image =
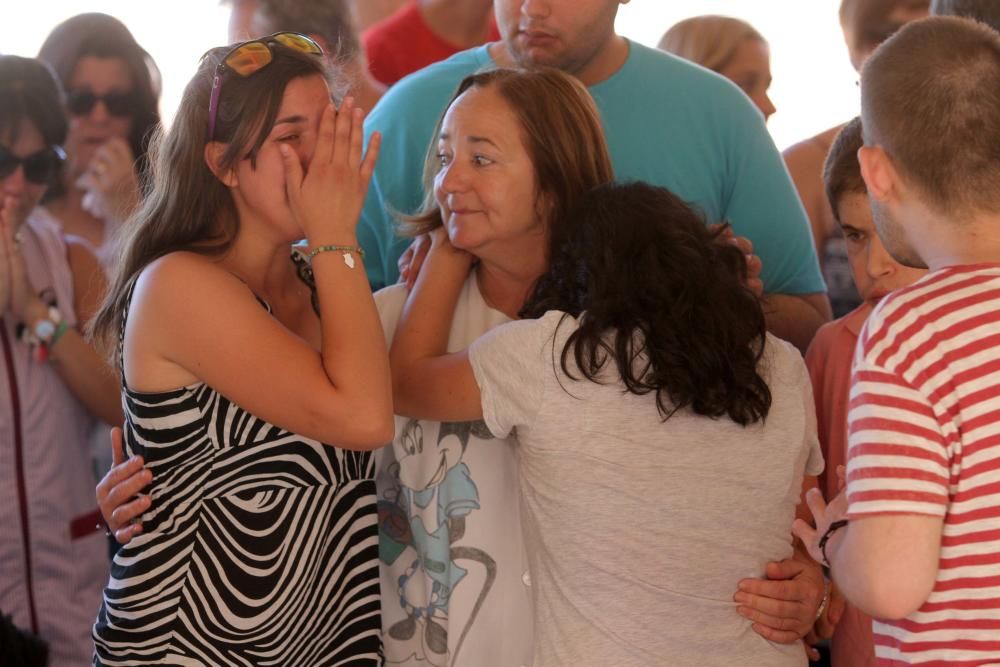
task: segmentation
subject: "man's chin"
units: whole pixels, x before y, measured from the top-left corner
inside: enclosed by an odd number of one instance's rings
[[[551,67],[559,69],[563,69],[564,64],[557,55],[544,48],[519,46],[517,49],[512,50],[512,54],[515,61],[520,67],[527,69],[538,67]]]

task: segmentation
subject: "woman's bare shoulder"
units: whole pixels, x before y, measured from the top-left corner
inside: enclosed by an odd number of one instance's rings
[[[178,251],[169,253],[153,261],[141,271],[136,281],[134,302],[154,306],[155,310],[168,316],[185,314],[196,317],[226,309],[227,304],[242,303],[256,300],[245,283],[212,257],[189,251]]]

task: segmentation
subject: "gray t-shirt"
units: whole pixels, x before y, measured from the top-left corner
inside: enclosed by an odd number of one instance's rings
[[[740,578],[762,577],[767,563],[792,556],[791,526],[804,475],[822,471],[810,383],[801,355],[789,344],[768,335],[763,369],[774,399],[766,421],[744,428],[728,419],[711,419],[683,409],[663,423],[652,395],[625,394],[612,363],[605,384],[569,379],[560,367],[560,354],[577,320],[552,311],[539,320],[514,322],[495,329],[472,344],[469,356],[482,394],[484,421],[498,439],[513,434],[518,446],[523,527],[528,554],[536,621],[534,667],[603,665],[805,665],[802,644],[781,645],[768,642],[753,631],[750,622],[737,614],[733,596]]]

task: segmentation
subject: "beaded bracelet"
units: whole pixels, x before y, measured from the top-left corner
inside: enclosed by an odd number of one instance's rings
[[[311,261],[317,255],[324,252],[339,251],[343,253],[342,255],[344,263],[349,269],[354,269],[356,264],[352,253],[357,253],[362,260],[365,254],[362,248],[354,246],[332,245],[321,245],[311,250],[306,257]]]
[[[69,326],[62,318],[57,308],[50,305],[47,312],[47,317],[41,320],[32,328],[23,323],[19,323],[17,327],[17,334],[19,339],[31,348],[35,360],[41,363],[49,359],[52,348],[57,342],[68,330]]]
[[[829,580],[824,575],[824,592],[821,601],[814,618],[814,623],[820,619],[827,607],[831,596],[831,589]]]

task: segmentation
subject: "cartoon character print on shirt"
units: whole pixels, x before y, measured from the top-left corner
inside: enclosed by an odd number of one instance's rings
[[[388,664],[414,660],[441,667],[449,664],[448,633],[461,633],[449,662],[456,665],[461,646],[496,578],[496,562],[490,555],[475,546],[456,544],[464,537],[466,516],[480,508],[478,491],[468,467],[462,459],[470,438],[493,439],[484,422],[436,423],[409,419],[393,443],[392,450],[395,460],[382,469],[378,504],[380,535],[380,559],[388,565],[409,563],[396,581],[399,604],[406,617],[387,628],[386,657]],[[482,583],[470,618],[450,619],[449,606],[454,590],[465,581],[469,566],[483,567]],[[390,605],[391,591],[383,591],[383,605]]]

